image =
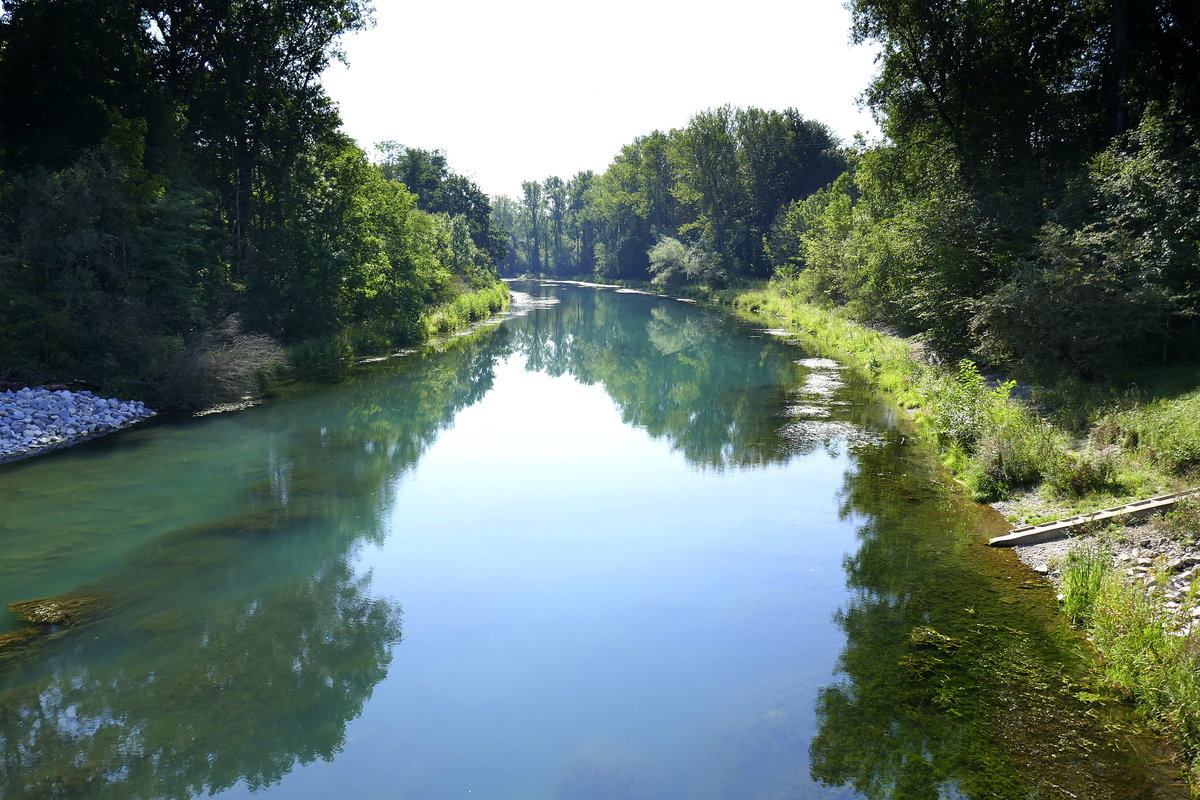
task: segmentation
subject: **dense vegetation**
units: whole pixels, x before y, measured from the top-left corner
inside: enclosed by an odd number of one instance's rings
[[[882,43],[881,69],[865,94],[886,134],[881,142],[838,148],[828,129],[795,113],[721,108],[699,113],[685,129],[652,133],[625,147],[603,174],[525,183],[523,197],[495,202],[496,223],[510,236],[505,271],[718,283],[729,278],[776,275],[791,293],[820,304],[844,306],[855,318],[888,322],[922,334],[939,354],[1014,369],[1039,378],[1069,372],[1093,380],[1132,364],[1192,358],[1200,339],[1200,6],[1186,0],[1156,0],[1146,3],[854,0],[854,37]]]
[[[318,81],[342,34],[368,24],[370,9],[359,0],[160,3],[131,0],[5,0],[0,18],[0,315],[0,380],[40,381],[73,378],[164,395],[218,331],[244,330],[320,356],[414,340],[424,334],[426,310],[452,301],[465,288],[491,287],[502,245],[490,227],[490,203],[471,182],[448,171],[443,154],[387,146],[378,165],[339,130],[339,117]]]
[[[1200,341],[1200,146],[1200,6],[1181,0],[1135,3],[953,2],[916,3],[909,0],[855,0],[855,36],[883,44],[882,68],[867,92],[887,135],[884,143],[851,152],[852,169],[826,190],[789,208],[780,227],[794,233],[795,246],[776,260],[777,269],[808,299],[848,305],[859,317],[888,320],[922,332],[943,353],[967,354],[1045,378],[1064,370],[1095,379],[1126,365],[1191,357]]]
[[[500,267],[503,274],[594,275],[605,278],[644,280],[653,277],[663,283],[688,280],[723,281],[731,277],[764,277],[771,273],[770,253],[779,209],[829,183],[845,169],[846,160],[829,128],[790,109],[782,112],[724,107],[698,113],[685,128],[648,134],[625,146],[604,173],[581,172],[566,182],[557,176],[523,183],[522,198],[497,197],[492,211],[497,226],[508,233],[508,256]]]

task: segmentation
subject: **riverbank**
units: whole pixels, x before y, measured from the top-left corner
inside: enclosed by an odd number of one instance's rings
[[[44,387],[25,387],[17,390],[7,390],[0,394],[0,463],[7,463],[38,455],[123,429],[156,415],[156,411],[145,406],[142,402],[99,397],[90,391],[74,391]]]
[[[1049,391],[1035,386],[1015,398],[1015,383],[982,374],[969,360],[950,366],[933,360],[918,342],[859,323],[838,309],[812,306],[790,292],[787,284],[774,282],[764,287],[716,293],[710,298],[746,312],[765,315],[815,339],[897,398],[912,414],[920,430],[936,444],[945,465],[978,501],[990,503],[1012,523],[1028,524],[1087,512],[1191,485],[1200,455],[1200,420],[1192,407],[1200,402],[1200,392],[1175,376],[1172,391],[1126,391],[1127,403],[1112,399],[1105,408],[1094,394]],[[1191,759],[1195,786],[1200,766],[1200,506],[1193,500],[1171,513],[1135,524],[1090,530],[1080,537],[1016,548],[1018,558],[1055,585],[1065,614],[1085,629],[1100,656],[1105,679],[1175,741]],[[1060,404],[1052,413],[1036,402],[1049,396]]]
[[[122,430],[158,415],[161,411],[147,407],[143,401],[101,397],[90,391],[73,391],[51,385],[10,389],[0,393],[0,464],[18,461],[55,451]],[[511,299],[507,285],[499,281],[474,291],[464,292],[451,301],[426,312],[421,321],[422,344],[428,344],[442,337],[467,330],[510,307]],[[327,381],[344,378],[350,365],[383,360],[387,358],[360,358],[366,353],[344,352],[339,346],[324,348],[295,348],[289,354],[287,372],[294,376],[299,373],[319,375]],[[258,404],[262,398],[254,394],[236,401],[209,404],[192,413],[198,416],[242,410]],[[315,359],[323,359],[324,364],[313,364]],[[404,349],[401,354],[416,351]]]

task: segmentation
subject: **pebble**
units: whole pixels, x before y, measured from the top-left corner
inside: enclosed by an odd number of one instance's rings
[[[38,451],[68,445],[83,439],[114,431],[155,415],[154,411],[139,401],[126,401],[99,397],[88,391],[53,390],[28,388],[0,392],[0,461],[33,454]]]

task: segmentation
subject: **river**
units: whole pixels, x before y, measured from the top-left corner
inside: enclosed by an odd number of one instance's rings
[[[485,798],[492,800],[764,800],[780,798],[1185,798],[1175,764],[1088,675],[1084,640],[1062,623],[1050,590],[1011,555],[983,545],[1002,523],[992,511],[972,503],[939,471],[889,400],[813,346],[677,300],[580,286],[525,283],[519,313],[448,342],[364,370],[344,385],[296,390],[290,398],[234,414],[160,421],[0,470],[0,603],[68,594],[81,609],[75,626],[27,626],[5,608],[0,626],[0,796],[7,798]]]

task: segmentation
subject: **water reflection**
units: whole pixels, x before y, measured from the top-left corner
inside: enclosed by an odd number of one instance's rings
[[[158,427],[136,448],[71,452],[0,474],[0,520],[22,549],[0,568],[5,603],[71,588],[102,613],[73,627],[44,626],[0,649],[0,794],[22,797],[180,797],[274,786],[282,796],[309,796],[370,771],[364,794],[449,797],[470,779],[513,790],[492,795],[582,799],[1054,797],[1051,779],[1095,799],[1150,796],[1146,759],[1126,761],[1085,726],[1093,710],[1071,668],[1078,642],[1064,633],[1046,594],[1008,584],[1000,554],[978,550],[974,511],[936,482],[870,390],[838,367],[718,316],[662,299],[563,288],[560,303],[362,375],[353,383],[223,419]],[[596,428],[595,437],[573,436],[579,456],[530,471],[516,452],[532,438],[559,444],[538,410],[515,435],[487,440],[488,430],[512,424],[502,413],[463,414],[416,477],[407,475],[442,431],[502,381],[541,388],[569,426]],[[569,376],[607,392],[624,421],[670,443],[697,471],[618,423],[600,392],[531,373]],[[844,565],[850,596],[833,626],[851,525],[858,529],[858,550]],[[48,526],[44,514],[56,503],[79,505],[74,525]],[[105,534],[128,552],[90,569]],[[378,585],[407,602],[409,641],[400,651],[401,609]],[[573,405],[597,398],[608,418],[597,422]],[[299,772],[296,767],[332,759],[346,749],[335,770]],[[364,736],[346,735],[374,693]],[[120,476],[148,473],[147,487],[123,486]],[[622,444],[602,453],[589,449],[601,435]],[[848,464],[838,521],[832,497]],[[839,674],[829,685],[830,665],[842,646]],[[507,443],[481,457],[479,441]],[[495,404],[529,403],[527,392]]]
[[[684,304],[656,298],[585,289],[554,288],[561,302],[513,329],[513,346],[526,358],[527,368],[556,376],[567,374],[588,385],[600,383],[617,404],[626,423],[668,440],[694,465],[716,468],[776,464],[820,448],[831,449],[863,429],[858,423],[877,420],[874,400],[859,387],[846,388],[839,379],[836,363],[798,361],[801,352],[767,335],[747,336],[744,324]],[[846,407],[836,422],[827,419],[834,404]],[[521,289],[536,293],[550,290],[524,283]]]
[[[1087,682],[1081,641],[1064,629],[1041,583],[1026,579],[1007,553],[986,550],[980,543],[981,514],[956,492],[941,488],[927,466],[929,458],[894,434],[877,447],[859,449],[843,490],[843,513],[859,520],[860,549],[844,561],[851,598],[836,620],[847,636],[839,664],[840,680],[823,688],[816,699],[819,730],[810,747],[812,777],[825,785],[851,787],[872,800],[1063,797],[1114,798],[1187,797],[1182,785],[1170,786],[1167,763],[1137,756],[1147,740],[1119,736],[1112,727],[1121,715],[1100,715],[1094,686]],[[950,536],[932,535],[948,528]]]
[[[242,785],[253,790],[276,783],[297,765],[330,759],[343,748],[347,723],[361,713],[374,688],[385,676],[401,631],[401,607],[371,593],[371,575],[354,566],[361,546],[382,540],[392,487],[458,410],[477,401],[490,388],[497,351],[491,344],[495,331],[484,331],[447,353],[431,352],[365,378],[349,387],[227,419],[184,424],[176,432],[158,431],[185,454],[156,476],[164,493],[204,492],[209,470],[233,471],[239,488],[223,497],[226,512],[214,520],[161,533],[119,568],[77,587],[72,596],[98,599],[98,616],[73,626],[35,626],[0,650],[0,795],[36,798],[192,797]],[[100,501],[81,488],[78,502]],[[36,520],[9,519],[10,524],[37,525]]]

